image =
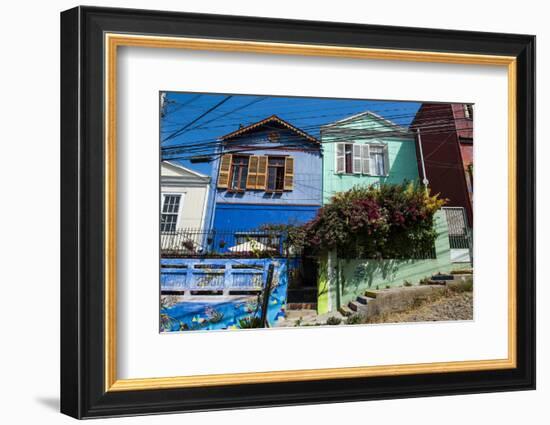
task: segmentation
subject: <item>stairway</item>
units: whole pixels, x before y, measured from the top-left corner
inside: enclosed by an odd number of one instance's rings
[[[350,316],[356,314],[367,315],[368,305],[369,302],[376,298],[376,293],[370,291],[366,291],[365,295],[360,295],[356,297],[356,300],[349,302],[347,306],[342,306],[339,310],[342,315],[346,316]]]

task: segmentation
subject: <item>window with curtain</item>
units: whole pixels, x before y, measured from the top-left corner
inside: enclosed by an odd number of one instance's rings
[[[372,175],[383,176],[387,174],[386,166],[385,151],[384,146],[371,145],[369,150],[370,152],[370,172]]]

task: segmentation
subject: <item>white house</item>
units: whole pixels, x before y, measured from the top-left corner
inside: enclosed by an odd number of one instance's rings
[[[166,161],[161,161],[161,182],[160,229],[161,233],[172,233],[184,229],[192,229],[197,232],[208,230],[208,208],[210,185],[210,177],[189,169],[180,165]]]

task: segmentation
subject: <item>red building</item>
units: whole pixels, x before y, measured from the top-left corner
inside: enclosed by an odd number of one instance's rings
[[[470,229],[473,225],[473,106],[466,104],[423,103],[411,124],[411,129],[417,133],[416,142],[419,174],[422,180],[427,180],[432,193],[439,193],[441,197],[449,199],[447,206],[464,208]]]

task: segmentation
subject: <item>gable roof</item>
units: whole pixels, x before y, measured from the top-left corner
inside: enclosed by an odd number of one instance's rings
[[[377,120],[385,123],[389,127],[393,128],[395,131],[403,133],[409,133],[408,129],[393,122],[373,112],[369,111],[364,112],[360,113],[347,117],[326,125],[322,126],[322,128],[326,128],[337,127],[343,124],[350,122],[356,121],[365,116],[369,116]]]
[[[220,137],[220,140],[227,140],[236,137],[240,136],[258,129],[270,123],[275,123],[289,130],[311,142],[318,144],[320,144],[319,140],[294,126],[280,118],[276,115],[272,115],[262,120],[239,129]]]
[[[162,166],[170,168],[177,173],[179,173],[182,177],[186,177],[198,180],[202,180],[209,181],[211,176],[208,176],[178,164],[168,161],[161,161]],[[162,171],[161,174],[163,178],[168,176],[162,175]]]

